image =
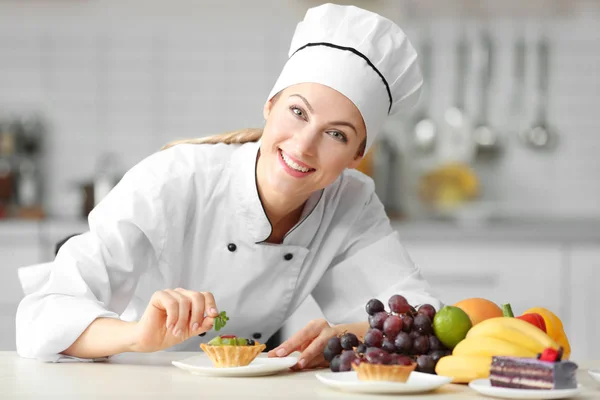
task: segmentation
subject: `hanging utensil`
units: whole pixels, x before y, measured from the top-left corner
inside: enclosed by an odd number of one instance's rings
[[[492,37],[489,32],[482,33],[482,56],[480,62],[479,80],[480,100],[480,107],[478,121],[473,131],[473,137],[476,147],[476,158],[487,160],[497,158],[501,151],[501,142],[499,132],[490,124],[489,117],[489,99],[490,95],[489,91],[492,80],[494,56],[494,49]]]
[[[419,110],[416,115],[414,126],[412,132],[412,146],[419,153],[423,155],[432,153],[435,148],[437,137],[437,127],[435,121],[431,117],[429,109],[432,90],[432,47],[431,38],[427,37],[420,46],[420,56],[422,73],[424,82],[421,94],[421,105]]]
[[[545,38],[541,38],[537,44],[538,66],[538,90],[537,113],[536,119],[533,125],[523,133],[522,138],[528,147],[538,150],[550,150],[556,148],[558,141],[558,133],[549,125],[547,115],[548,101],[549,97],[548,93],[549,87],[549,41]]]
[[[525,128],[523,124],[524,97],[526,66],[526,46],[525,39],[521,34],[515,42],[513,52],[514,52],[513,61],[514,61],[513,68],[512,93],[509,106],[509,119],[507,128],[514,132],[515,130],[520,139],[524,140],[524,136]]]
[[[456,54],[456,68],[454,98],[453,104],[444,114],[445,128],[439,139],[439,149],[438,154],[442,162],[457,161],[468,163],[472,162],[475,147],[471,137],[472,131],[471,122],[466,112],[465,107],[466,78],[469,61],[470,50],[468,40],[465,33],[463,32],[457,43]]]

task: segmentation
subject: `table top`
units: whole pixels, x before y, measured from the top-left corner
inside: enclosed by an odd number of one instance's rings
[[[126,353],[111,357],[109,361],[92,363],[45,363],[35,360],[21,358],[14,352],[0,352],[0,399],[37,399],[44,398],[77,399],[129,398],[158,399],[188,398],[199,399],[260,399],[283,398],[289,399],[342,398],[372,399],[403,398],[398,395],[377,395],[346,393],[327,387],[314,376],[327,370],[292,372],[286,372],[264,377],[242,377],[230,378],[195,375],[171,365],[171,361],[180,360],[203,354],[195,352],[161,352],[146,354]],[[489,398],[473,391],[466,385],[448,384],[432,392],[403,397],[422,400],[471,399],[484,399]],[[600,399],[600,385],[589,376],[586,369],[600,367],[600,362],[579,363],[578,380],[585,388],[579,400]]]

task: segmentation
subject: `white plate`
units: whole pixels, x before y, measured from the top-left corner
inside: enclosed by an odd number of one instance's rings
[[[492,386],[489,379],[480,379],[469,382],[469,385],[472,389],[482,394],[495,397],[510,399],[536,399],[540,400],[553,399],[560,399],[572,397],[577,395],[582,391],[582,386],[578,384],[578,388],[574,389],[546,390],[524,389],[505,388]]]
[[[599,382],[600,382],[600,369],[592,369],[588,371],[589,375],[595,380]]]
[[[347,372],[335,372],[319,373],[315,375],[321,382],[331,387],[345,391],[360,393],[383,393],[390,394],[415,393],[431,391],[451,382],[452,378],[430,374],[415,372],[411,373],[406,383],[379,381],[362,381],[358,379],[356,372],[351,371]]]
[[[209,357],[203,354],[178,361],[172,361],[173,365],[194,374],[218,377],[247,377],[271,375],[288,369],[296,364],[298,360],[296,357],[270,358],[259,356],[247,366],[226,368],[215,368]]]

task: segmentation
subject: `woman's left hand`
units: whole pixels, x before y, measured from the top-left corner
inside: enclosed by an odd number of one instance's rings
[[[311,321],[303,328],[287,340],[268,353],[268,357],[284,357],[296,351],[301,352],[298,362],[292,369],[297,370],[308,368],[315,368],[326,367],[330,364],[324,359],[323,352],[329,339],[341,333],[335,327],[331,327],[325,319],[316,319]]]

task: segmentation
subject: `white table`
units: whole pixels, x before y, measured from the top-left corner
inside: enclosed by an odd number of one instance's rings
[[[173,366],[170,361],[183,359],[199,354],[190,352],[162,352],[150,354],[124,354],[113,357],[108,362],[92,363],[63,363],[55,364],[20,358],[15,352],[0,352],[0,399],[75,399],[159,399],[163,400],[178,399],[272,399],[276,398],[295,399],[383,399],[400,398],[424,400],[469,399],[486,399],[464,385],[449,384],[432,393],[408,396],[392,396],[345,393],[328,388],[315,378],[316,371],[288,372],[266,377],[242,378],[217,378],[194,375]],[[600,384],[592,380],[587,373],[586,367],[600,366],[600,362],[581,364],[578,379],[587,389],[577,400],[600,399]]]

